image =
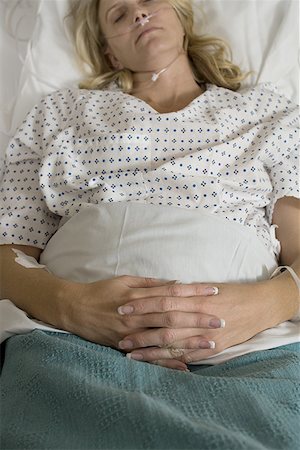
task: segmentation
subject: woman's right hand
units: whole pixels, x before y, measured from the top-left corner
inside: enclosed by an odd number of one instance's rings
[[[128,324],[128,316],[119,314],[118,307],[123,305],[129,301],[145,298],[170,295],[168,287],[176,282],[169,282],[150,278],[129,276],[121,276],[113,279],[103,280],[91,283],[80,284],[75,283],[69,293],[72,297],[71,304],[71,308],[66,315],[66,328],[67,330],[93,342],[112,347],[119,348],[118,344],[123,337],[134,331],[145,330],[145,328],[134,328]]]
[[[180,295],[176,285],[176,281],[164,281],[151,278],[128,276],[121,276],[116,278],[85,284],[81,284],[75,283],[75,294],[72,288],[69,294],[73,293],[71,307],[66,315],[68,322],[64,326],[65,329],[87,340],[107,346],[115,348],[120,350],[119,342],[126,336],[141,331],[152,329],[155,324],[147,325],[147,316],[140,316],[143,320],[143,327],[137,326],[136,321],[129,315],[123,315],[118,312],[118,308],[131,301],[142,299],[146,302],[155,297],[165,303],[167,299]],[[188,367],[181,361],[175,360],[167,360],[163,365],[171,368],[184,370]],[[199,314],[198,322],[202,324],[204,329],[209,328],[209,323],[213,316]],[[166,328],[161,328],[163,334],[167,339],[175,333],[166,326]],[[195,288],[190,288],[186,285],[184,294],[193,296]],[[197,292],[204,295],[205,285],[197,287]]]
[[[204,286],[196,288],[188,285],[179,287],[174,281],[168,282],[150,278],[127,276],[122,276],[112,279],[90,283],[80,283],[63,279],[41,268],[27,268],[17,263],[15,254],[11,249],[17,249],[34,258],[38,261],[42,250],[36,247],[12,245],[0,245],[1,298],[8,298],[18,307],[37,320],[50,324],[55,328],[62,329],[78,335],[93,342],[119,349],[125,349],[118,344],[126,336],[156,328],[161,336],[163,341],[167,344],[179,339],[181,323],[172,328],[173,319],[167,312],[164,318],[162,328],[162,316],[158,314],[157,319],[150,321],[148,314],[134,315],[121,315],[118,311],[119,307],[136,300],[141,300],[146,303],[154,299],[160,303],[162,307],[168,306],[175,297],[186,297],[203,295],[202,290]],[[186,368],[185,364],[176,360],[165,360],[161,365],[173,368]],[[198,326],[209,328],[208,323],[211,316],[199,314],[196,321]]]

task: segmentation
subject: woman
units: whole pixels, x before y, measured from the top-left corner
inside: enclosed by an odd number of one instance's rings
[[[276,349],[253,354],[255,358],[269,360],[296,353],[297,330],[294,322],[299,309],[300,246],[298,237],[299,209],[297,182],[297,108],[288,101],[262,86],[237,94],[243,76],[238,68],[224,58],[224,45],[218,41],[194,36],[191,3],[186,0],[102,0],[75,3],[72,11],[77,49],[82,61],[89,64],[91,72],[79,89],[60,91],[47,97],[29,115],[10,145],[1,193],[4,204],[1,221],[2,295],[32,317],[70,333],[69,337],[54,333],[31,332],[35,342],[21,341],[22,335],[8,341],[3,374],[6,395],[12,389],[9,376],[18,346],[43,349],[47,354],[39,354],[43,364],[61,346],[63,358],[77,345],[79,360],[93,361],[92,351],[111,357],[117,349],[129,355],[121,362],[137,372],[151,367],[130,360],[135,359],[185,371],[188,364],[214,364],[257,350]],[[250,426],[241,439],[233,433],[208,432],[205,423],[200,437],[199,426],[189,439],[185,433],[161,435],[145,444],[143,432],[139,441],[135,432],[125,443],[140,448],[167,448],[164,439],[174,448],[182,448],[182,437],[188,448],[214,448],[215,443],[224,448],[251,448],[262,441]],[[77,428],[65,424],[63,428],[55,424],[55,433],[38,439],[28,432],[25,440],[13,438],[4,423],[7,449],[23,445],[58,448],[102,448],[124,448],[124,437],[116,437],[112,431],[101,441],[98,433],[78,438]],[[43,263],[47,268],[26,268],[11,249],[20,250]],[[280,444],[292,449],[297,437],[282,433]],[[289,269],[270,280],[277,265],[277,257]],[[232,363],[247,366],[250,362],[242,356]],[[74,376],[65,360],[58,365]],[[130,372],[127,376],[134,378],[133,389],[137,389],[137,377]],[[161,369],[152,365],[151,378]],[[214,376],[221,367],[205,373]],[[223,415],[228,404],[223,395]],[[253,445],[250,436],[254,434],[258,440]],[[217,434],[219,441],[208,441]],[[268,444],[275,438],[270,432]]]

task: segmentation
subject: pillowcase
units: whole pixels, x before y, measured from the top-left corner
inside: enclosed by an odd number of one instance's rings
[[[76,86],[81,77],[77,64],[74,49],[64,19],[69,7],[69,0],[2,0],[0,7],[0,37],[2,57],[6,62],[2,67],[0,122],[1,145],[0,152],[0,166],[3,166],[4,153],[9,140],[14,134],[26,115],[41,98],[51,92],[62,88]],[[279,91],[298,104],[299,92],[299,43],[298,38],[299,16],[299,5],[297,0],[245,0],[241,2],[234,0],[193,0],[196,18],[196,30],[201,34],[209,34],[226,39],[233,50],[233,61],[245,71],[254,70],[256,74],[249,76],[241,87],[245,87],[268,81],[277,85]]]

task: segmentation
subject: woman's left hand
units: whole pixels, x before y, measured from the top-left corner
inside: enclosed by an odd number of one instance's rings
[[[269,286],[269,280],[264,282],[237,284],[215,284],[219,291],[217,296],[201,296],[186,297],[180,296],[180,292],[185,290],[183,284],[176,285],[176,296],[162,299],[154,298],[133,301],[123,306],[134,306],[134,312],[126,316],[126,321],[133,323],[135,327],[150,327],[147,331],[126,336],[119,345],[121,349],[131,351],[129,356],[133,359],[137,359],[173,368],[175,360],[190,363],[199,361],[221,352],[227,348],[246,341],[258,333],[279,323],[276,309]],[[223,319],[217,328],[207,329],[199,328],[198,313],[212,315]],[[131,348],[125,346],[124,341],[132,341]],[[207,340],[211,341],[211,348],[207,348]]]

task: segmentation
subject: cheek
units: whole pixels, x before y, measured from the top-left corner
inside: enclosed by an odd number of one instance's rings
[[[177,36],[180,40],[185,33],[184,29],[177,14],[174,10],[170,10],[172,11],[168,11],[168,13],[165,18],[168,25],[168,29],[172,34]]]
[[[122,42],[119,41],[116,46],[113,47],[113,53],[118,60],[124,62],[130,60],[130,54],[132,53],[130,50],[130,43],[128,43],[124,42],[124,38]]]
[[[173,26],[175,31],[176,28],[176,32],[181,36],[185,34],[184,28],[183,27],[179,19],[176,14],[176,16],[173,21]]]

